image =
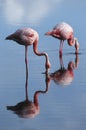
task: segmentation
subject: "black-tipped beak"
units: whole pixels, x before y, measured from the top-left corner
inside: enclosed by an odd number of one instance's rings
[[[8,40],[10,38],[6,37],[5,40]]]
[[[13,40],[15,36],[16,35],[12,34],[8,36],[4,39],[7,40]]]
[[[45,35],[48,35],[48,33],[45,33]]]
[[[51,35],[53,33],[50,31],[48,32],[46,32],[45,35]]]

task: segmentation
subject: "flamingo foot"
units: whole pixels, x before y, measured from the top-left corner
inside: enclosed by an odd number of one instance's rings
[[[75,53],[77,56],[79,54],[78,50],[76,50]]]

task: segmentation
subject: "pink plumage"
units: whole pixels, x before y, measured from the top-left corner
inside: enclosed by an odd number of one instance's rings
[[[14,33],[8,36],[6,39],[13,40],[22,45],[28,45],[26,46],[31,45],[35,42],[36,39],[38,41],[39,40],[39,36],[37,32],[34,30],[30,28],[21,28],[23,29],[19,29]]]
[[[38,50],[38,46],[39,36],[37,32],[31,28],[21,28],[23,29],[18,29],[17,31],[10,35],[6,37],[6,40],[12,40],[17,42],[18,44],[26,46],[25,47],[25,59],[26,65],[27,67],[27,63],[28,61],[27,57],[28,53],[27,55],[27,50],[28,46],[33,45],[33,50],[36,55],[41,56],[45,56],[46,60],[45,66],[46,68],[50,68],[50,64],[49,59],[47,53],[43,52],[39,52]]]
[[[60,39],[67,40],[65,39],[73,38],[73,29],[70,25],[63,22],[64,23],[57,24],[54,28],[55,31],[56,29],[57,36],[57,38],[59,34]]]
[[[46,33],[46,35],[50,35],[60,40],[60,47],[59,52],[61,56],[62,54],[62,49],[64,40],[67,40],[69,45],[71,46],[75,45],[76,51],[75,53],[78,53],[79,45],[79,44],[76,38],[74,38],[74,32],[72,27],[68,24],[64,22],[57,24],[54,28]]]

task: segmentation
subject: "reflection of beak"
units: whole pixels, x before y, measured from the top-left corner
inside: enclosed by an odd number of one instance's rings
[[[75,53],[78,54],[79,47],[79,43],[77,38],[75,38],[75,46],[76,50]]]
[[[74,62],[70,61],[68,65],[69,70],[70,69],[74,69],[75,67],[75,66]]]

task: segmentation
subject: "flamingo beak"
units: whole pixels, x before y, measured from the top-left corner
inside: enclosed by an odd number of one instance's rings
[[[75,38],[75,46],[76,50],[75,53],[78,54],[79,47],[79,43],[77,38]]]
[[[44,34],[46,35],[51,35],[52,33],[53,32],[49,31]]]

